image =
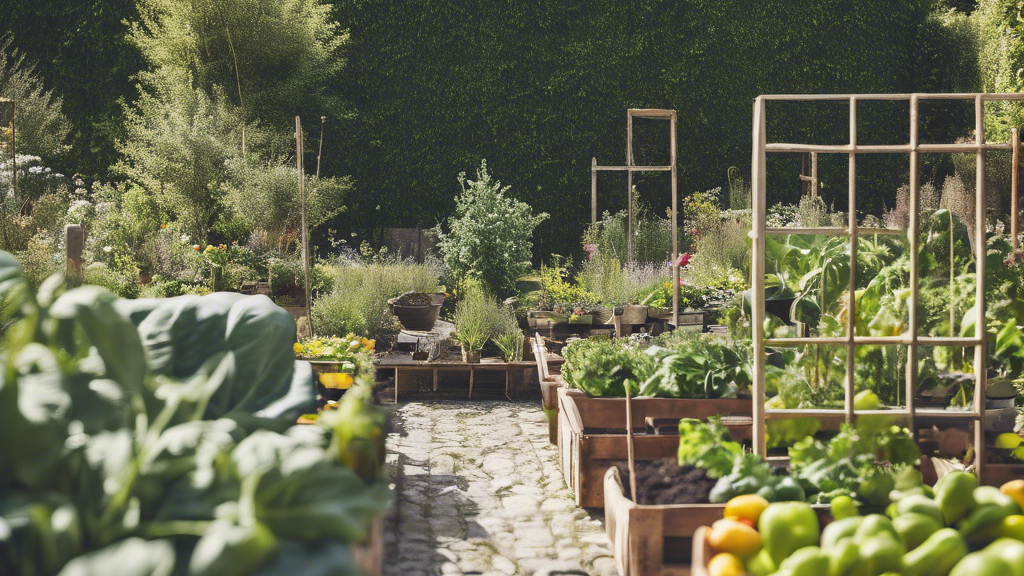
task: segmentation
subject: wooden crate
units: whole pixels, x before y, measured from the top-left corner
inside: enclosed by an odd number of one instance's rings
[[[725,504],[638,505],[628,498],[620,481],[618,468],[613,467],[606,470],[604,477],[604,493],[606,529],[620,576],[689,576],[696,531],[721,518],[724,512]]]
[[[559,406],[558,421],[558,442],[561,468],[568,487],[573,491],[577,505],[586,508],[599,508],[604,505],[604,475],[611,461],[625,461],[628,456],[628,439],[626,435],[626,411],[624,398],[590,398],[580,391],[563,387],[558,389]],[[633,430],[641,432],[645,429],[647,418],[689,418],[704,419],[714,415],[750,415],[752,406],[750,399],[723,399],[709,400],[646,398],[635,398],[633,402]],[[677,455],[679,441],[677,435],[653,435],[639,434],[634,437],[635,461],[650,461]],[[737,427],[743,430],[750,425]]]
[[[985,465],[983,484],[998,487],[1007,482],[1017,479],[1024,479],[1024,464],[989,463]]]
[[[383,519],[380,515],[373,519],[371,524],[368,537],[365,542],[351,544],[353,558],[356,565],[365,576],[382,576],[383,572]]]
[[[713,550],[708,542],[707,537],[710,528],[707,526],[701,526],[695,532],[693,538],[693,543],[691,572],[692,576],[708,576],[707,566],[714,554]]]

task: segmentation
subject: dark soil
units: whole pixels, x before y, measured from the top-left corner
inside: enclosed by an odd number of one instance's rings
[[[432,299],[429,294],[418,292],[407,292],[395,299],[395,304],[401,306],[428,306],[432,304]]]
[[[637,495],[638,505],[686,504],[707,503],[709,494],[717,482],[707,477],[704,469],[691,466],[680,467],[676,457],[669,457],[658,460],[636,462],[637,486]],[[630,497],[628,466],[626,462],[613,462],[618,468],[620,476],[626,495]]]

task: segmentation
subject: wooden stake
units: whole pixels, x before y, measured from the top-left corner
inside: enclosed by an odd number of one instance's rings
[[[597,163],[596,157],[592,157],[591,172],[591,223],[594,224],[597,222]]]
[[[635,465],[635,446],[632,421],[632,401],[630,387],[630,381],[626,380],[624,384],[626,403],[627,446],[628,452],[628,466],[631,494],[633,502],[638,504],[637,495]]]
[[[314,333],[311,315],[311,299],[310,278],[308,236],[306,213],[306,202],[304,180],[304,149],[301,122],[300,116],[295,116],[295,129],[298,179],[300,199],[300,223],[301,229],[302,257],[304,270],[305,288],[305,306],[310,338]]]

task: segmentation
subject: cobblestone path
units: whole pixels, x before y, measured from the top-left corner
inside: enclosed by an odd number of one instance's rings
[[[577,509],[559,471],[557,450],[548,443],[546,418],[538,402],[455,402],[402,403],[394,407],[394,429],[387,442],[389,470],[398,497],[385,528],[385,575],[392,576],[448,574],[513,575],[616,575],[601,515]]]

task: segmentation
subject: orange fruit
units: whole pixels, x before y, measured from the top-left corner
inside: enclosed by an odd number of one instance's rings
[[[736,555],[728,553],[719,553],[712,558],[708,564],[707,571],[709,576],[745,576],[745,570],[743,561]]]
[[[741,520],[747,520],[752,523],[752,527],[756,527],[761,514],[768,506],[769,502],[764,498],[755,494],[748,494],[735,497],[727,502],[723,515],[726,518],[731,518]]]
[[[718,552],[723,552],[733,554],[741,558],[749,558],[758,552],[761,548],[761,538],[758,532],[745,523],[729,518],[724,518],[713,523],[708,538],[708,543]]]

